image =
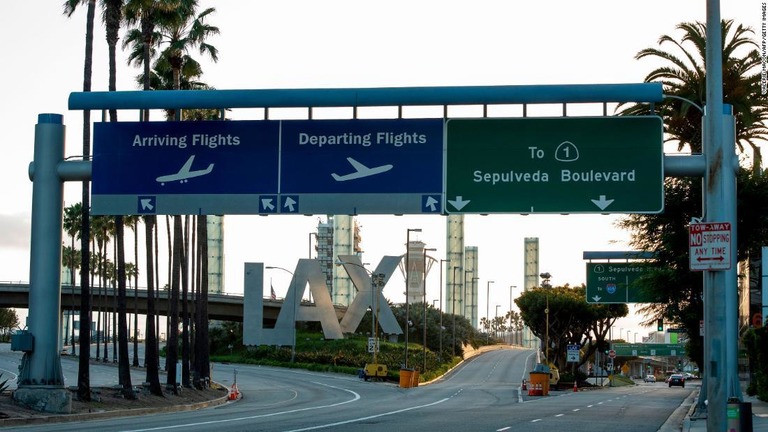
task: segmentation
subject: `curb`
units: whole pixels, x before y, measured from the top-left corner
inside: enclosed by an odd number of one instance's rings
[[[224,404],[228,402],[228,391],[224,396],[212,400],[183,405],[177,405],[165,407],[147,408],[141,408],[118,410],[109,410],[85,413],[44,415],[19,418],[14,418],[0,419],[0,428],[6,427],[52,423],[64,423],[119,417],[129,417],[150,414],[173,412],[195,411],[201,409]],[[225,389],[227,387],[217,383],[215,383]]]

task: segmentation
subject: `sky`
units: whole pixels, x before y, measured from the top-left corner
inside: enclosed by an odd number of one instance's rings
[[[639,83],[658,63],[633,58],[640,49],[655,47],[661,34],[680,35],[674,28],[680,22],[705,21],[706,2],[693,0],[628,2],[604,0],[515,2],[506,1],[398,0],[383,2],[294,0],[250,2],[225,0],[200,2],[201,7],[216,7],[209,21],[222,32],[208,41],[220,50],[217,64],[201,58],[205,82],[219,89],[339,88],[371,87]],[[6,48],[1,109],[0,176],[4,183],[0,213],[0,281],[29,281],[29,235],[32,185],[26,172],[33,155],[34,127],[39,113],[63,113],[69,157],[81,154],[81,112],[67,110],[68,94],[82,90],[84,45],[85,9],[76,11],[70,19],[62,14],[62,1],[11,2],[0,17],[0,25],[11,38]],[[474,215],[465,217],[465,246],[478,246],[480,288],[490,287],[490,299],[479,289],[480,317],[484,316],[486,303],[493,315],[498,304],[500,314],[509,309],[510,286],[517,286],[516,297],[523,285],[523,238],[540,238],[540,270],[552,274],[552,285],[585,283],[584,251],[629,250],[629,234],[614,227],[621,215]],[[315,231],[320,216],[227,216],[225,224],[225,291],[242,292],[243,262],[257,262],[293,269],[298,258],[308,257],[309,233]],[[403,254],[407,228],[421,228],[423,232],[410,236],[438,250],[431,255],[437,259],[445,258],[445,218],[438,216],[360,215],[363,261],[375,266],[382,256]],[[759,45],[762,5],[760,0],[722,1],[721,16],[757,29],[754,39]],[[95,29],[93,90],[107,90],[107,52],[102,23]],[[126,53],[119,50],[117,90],[135,90],[138,69],[125,63]],[[638,339],[654,329],[638,326],[642,317],[633,313],[616,324],[617,330],[638,334]],[[393,301],[404,300],[402,278],[393,278],[384,294]],[[264,118],[262,109],[234,109],[227,117],[238,120]],[[529,116],[560,116],[561,106],[529,106]],[[351,118],[351,109],[316,110],[315,118]],[[286,272],[268,273],[279,295],[290,284]],[[65,206],[80,201],[80,184],[65,185]],[[306,118],[306,110],[271,110],[270,118]],[[433,271],[427,281],[428,301],[438,298],[439,275]],[[569,106],[570,115],[600,115],[600,106]],[[519,107],[490,107],[490,116],[519,116]],[[451,116],[480,116],[479,107],[456,107]],[[405,109],[405,116],[440,116],[440,110]],[[361,116],[392,116],[392,111],[361,111]],[[119,120],[137,120],[137,112],[120,111]],[[160,113],[152,113],[153,120],[161,120]]]

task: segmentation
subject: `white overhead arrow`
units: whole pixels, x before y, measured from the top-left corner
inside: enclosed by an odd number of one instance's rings
[[[275,209],[274,205],[272,203],[272,199],[270,198],[263,198],[262,201],[262,207],[267,210],[271,210],[270,211]]]
[[[600,210],[604,210],[615,200],[611,199],[606,199],[606,195],[600,195],[599,199],[597,200],[591,200],[594,204],[600,208]]]
[[[466,206],[472,200],[463,200],[463,196],[457,196],[455,200],[449,200],[447,201],[457,209],[455,210],[462,210],[462,208]]]
[[[294,207],[297,202],[290,197],[286,197],[284,204],[284,208],[287,207],[291,213],[295,211],[295,207]]]
[[[433,198],[431,196],[427,198],[425,205],[426,208],[427,206],[430,210],[431,211],[436,211],[436,206],[438,203],[438,201]]]
[[[592,298],[594,302],[599,302],[601,298],[600,296],[596,295]]]
[[[141,199],[140,201],[142,209],[143,210],[152,211],[154,207],[153,207],[151,198],[146,198],[148,199]]]

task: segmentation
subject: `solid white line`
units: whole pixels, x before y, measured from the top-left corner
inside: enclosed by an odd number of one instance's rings
[[[450,399],[451,398],[445,398],[434,402],[423,405],[411,407],[384,413],[343,421],[299,429],[295,429],[287,432],[298,432],[321,429],[358,422],[401,413],[440,404]]]
[[[330,408],[343,405],[357,401],[362,397],[359,394],[351,390],[339,387],[329,385],[317,382],[312,383],[348,392],[355,396],[351,399],[346,401],[328,405],[318,406],[278,412],[266,414],[235,418],[209,421],[196,423],[182,424],[143,429],[139,429],[128,431],[129,432],[142,432],[164,430],[174,429],[198,426],[210,425],[235,422],[239,421],[270,417],[307,411]]]

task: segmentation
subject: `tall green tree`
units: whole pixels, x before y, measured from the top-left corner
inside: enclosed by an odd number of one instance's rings
[[[91,305],[90,300],[89,269],[90,251],[89,247],[90,237],[90,185],[88,180],[82,181],[81,247],[81,296],[80,319],[80,339],[78,373],[78,383],[77,398],[82,401],[91,401],[90,380],[89,376]],[[96,5],[96,0],[67,0],[64,4],[64,13],[70,18],[80,4],[87,4],[86,21],[84,67],[83,92],[91,92],[92,80],[93,48],[93,34]],[[90,156],[90,110],[83,110],[82,139],[82,156],[86,161]]]
[[[7,342],[9,337],[11,333],[19,324],[19,320],[16,312],[14,309],[4,308],[0,308],[0,336],[2,336],[2,340]]]
[[[617,225],[632,232],[632,246],[637,249],[656,252],[655,271],[639,281],[643,288],[659,300],[640,309],[649,325],[660,318],[686,328],[690,335],[699,334],[699,321],[703,318],[702,275],[689,270],[687,227],[691,218],[701,216],[702,188],[699,178],[670,178],[665,181],[665,211],[657,215],[630,215]],[[768,240],[766,213],[767,191],[761,169],[762,159],[760,145],[768,136],[768,101],[760,92],[760,57],[751,29],[725,19],[721,24],[723,57],[723,102],[733,106],[736,123],[736,144],[741,153],[748,147],[752,153],[751,169],[741,168],[737,176],[738,259],[742,261]],[[628,105],[619,112],[623,115],[645,115],[653,112],[663,117],[666,139],[678,143],[678,149],[699,153],[702,149],[702,109],[706,104],[706,72],[705,68],[706,26],[699,22],[678,24],[679,37],[664,35],[659,38],[658,46],[642,50],[636,55],[637,59],[650,58],[663,61],[663,65],[651,71],[646,77],[646,82],[657,81],[663,84],[665,95],[671,96],[653,107],[643,104]],[[697,337],[689,338],[687,351],[690,358],[703,369],[703,341]]]
[[[539,287],[526,291],[514,301],[519,308],[523,322],[530,328],[531,332],[544,342],[544,350],[548,361],[563,370],[566,363],[567,345],[577,344],[588,352],[582,359],[583,364],[600,344],[604,343],[608,330],[617,319],[628,315],[629,311],[625,304],[591,305],[586,302],[586,286],[571,287],[565,286],[546,288]]]

